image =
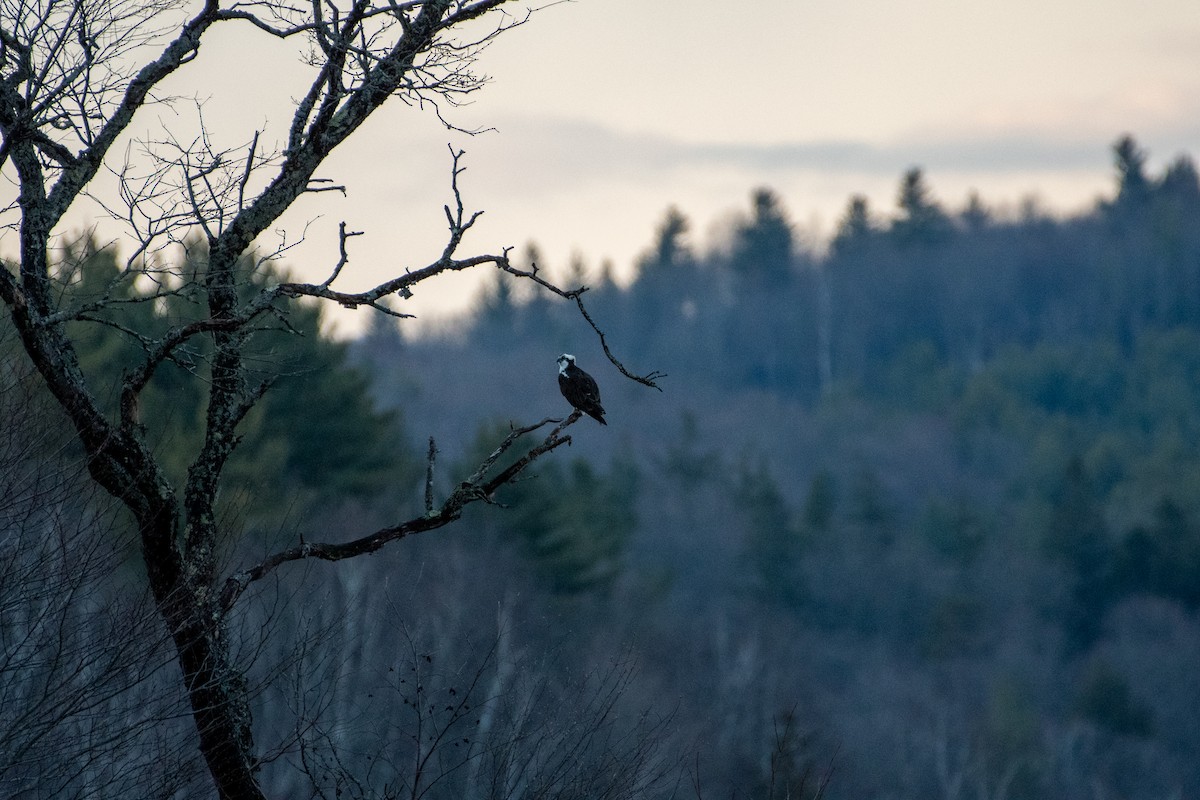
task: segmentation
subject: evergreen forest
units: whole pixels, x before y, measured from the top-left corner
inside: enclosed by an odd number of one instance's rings
[[[221,499],[230,552],[263,553],[421,510],[424,490],[447,495],[512,428],[570,412],[557,387],[555,358],[568,351],[600,384],[608,427],[585,418],[568,429],[573,441],[454,524],[342,566],[310,562],[267,581],[237,625],[237,651],[255,688],[254,733],[271,754],[261,779],[270,797],[318,788],[326,797],[656,797],[1142,800],[1200,796],[1200,212],[1200,173],[1186,154],[1155,171],[1132,136],[1113,145],[1113,189],[1083,213],[1056,216],[1035,203],[994,208],[979,194],[950,206],[919,167],[901,175],[894,209],[851,197],[830,243],[803,241],[775,190],[755,188],[723,241],[701,249],[685,209],[669,208],[626,282],[586,260],[547,264],[532,243],[521,258],[579,288],[612,353],[634,372],[664,371],[660,393],[623,378],[574,304],[501,271],[487,277],[470,314],[419,336],[383,314],[350,343],[331,338],[317,309],[264,325],[252,357],[270,390],[244,422]],[[207,786],[161,663],[162,635],[148,615],[126,518],[87,485],[77,446],[33,375],[7,319],[0,324],[0,499],[0,606],[6,616],[0,675],[0,786],[18,784],[34,753],[64,766],[29,796],[165,796]],[[142,397],[141,419],[172,470],[202,429],[203,401],[187,378],[204,373],[204,352],[164,364]],[[185,298],[139,303],[133,283],[120,317],[80,326],[80,370],[114,389],[139,347],[126,330],[166,330]],[[111,289],[119,256],[83,238],[62,252],[58,277],[82,302]],[[69,574],[85,606],[30,599],[33,552],[49,587]],[[147,774],[143,755],[157,747],[175,755]],[[104,709],[123,720],[119,739],[103,726]],[[189,270],[203,273],[205,252],[188,248]]]

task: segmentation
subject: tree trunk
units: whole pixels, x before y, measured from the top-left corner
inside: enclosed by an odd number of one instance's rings
[[[177,521],[174,510],[163,509],[140,525],[152,591],[160,612],[170,629],[199,739],[199,747],[222,800],[262,800],[264,796],[255,779],[256,763],[245,680],[240,670],[231,662],[224,618],[218,608],[210,585],[188,580],[186,563],[177,558],[156,561],[148,554],[174,541]]]
[[[180,510],[172,488],[138,435],[112,425],[101,413],[85,387],[72,346],[57,325],[37,325],[24,304],[10,303],[14,322],[32,361],[73,423],[87,456],[89,472],[98,484],[129,508],[137,520],[148,581],[158,608],[172,635],[202,749],[221,799],[264,798],[254,777],[255,763],[245,680],[230,660],[223,616],[204,564],[209,560],[179,551]],[[200,538],[215,542],[215,530],[209,529]]]

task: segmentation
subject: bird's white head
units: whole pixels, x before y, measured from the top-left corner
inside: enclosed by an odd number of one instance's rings
[[[557,362],[560,374],[565,374],[568,366],[574,364],[575,360],[575,356],[565,353],[558,357]]]

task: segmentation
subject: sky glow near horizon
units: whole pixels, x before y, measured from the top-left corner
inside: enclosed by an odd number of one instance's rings
[[[817,243],[831,234],[851,195],[866,194],[876,215],[891,213],[900,176],[909,166],[923,167],[936,197],[950,209],[960,208],[973,189],[991,206],[1013,209],[1032,195],[1048,212],[1068,213],[1086,208],[1113,186],[1110,146],[1120,134],[1130,132],[1149,153],[1152,171],[1183,152],[1200,157],[1200,4],[1194,0],[1158,0],[1135,7],[1122,0],[987,3],[920,0],[902,2],[766,0],[741,5],[702,0],[581,0],[551,4],[486,48],[476,67],[493,79],[463,107],[444,109],[448,120],[464,128],[493,128],[472,138],[444,129],[433,114],[392,100],[319,173],[347,187],[347,197],[330,192],[303,198],[282,221],[292,244],[282,262],[305,279],[322,280],[337,260],[337,224],[356,230],[341,288],[355,291],[437,259],[447,238],[443,204],[451,201],[449,144],[466,151],[460,185],[467,209],[485,211],[459,252],[468,255],[536,242],[552,272],[579,255],[593,271],[607,261],[620,279],[649,244],[668,206],[675,205],[692,221],[692,245],[705,250],[760,185],[780,194],[803,242]],[[245,144],[258,128],[287,131],[291,97],[302,95],[308,75],[289,44],[256,41],[248,55],[244,31],[209,43],[198,60],[203,80],[171,88],[205,97],[204,118],[219,145]],[[480,278],[456,275],[418,286],[415,298],[395,306],[420,316],[417,327],[471,304]],[[187,131],[186,110],[151,112],[152,120]],[[360,312],[335,317],[344,334],[366,321]],[[77,230],[89,222],[76,215],[70,222]]]

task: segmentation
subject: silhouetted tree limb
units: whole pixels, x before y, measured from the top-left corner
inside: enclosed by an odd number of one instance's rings
[[[573,301],[582,315],[598,336],[605,354],[612,364],[626,377],[648,387],[663,391],[657,382],[667,374],[659,371],[653,371],[645,375],[638,375],[628,370],[614,355],[608,346],[606,336],[588,312],[583,302],[582,295],[590,289],[585,285],[572,290],[565,290],[539,276],[539,268],[534,263],[529,270],[523,270],[512,265],[508,260],[506,251],[504,260],[495,262],[498,267],[506,272],[532,281],[561,297]]]
[[[466,506],[477,501],[490,502],[497,489],[513,480],[538,458],[563,445],[570,445],[571,437],[562,435],[563,430],[580,419],[583,414],[576,410],[563,420],[545,419],[535,424],[513,429],[471,476],[459,484],[439,507],[413,519],[382,528],[368,535],[342,543],[316,543],[306,542],[270,556],[253,566],[235,573],[228,578],[221,593],[220,608],[226,613],[249,584],[264,577],[276,568],[288,562],[314,558],[329,561],[335,561],[376,552],[387,544],[411,535],[442,527],[460,518]],[[489,477],[488,472],[498,459],[512,447],[520,437],[539,429],[552,422],[558,422],[544,440],[502,471]]]

